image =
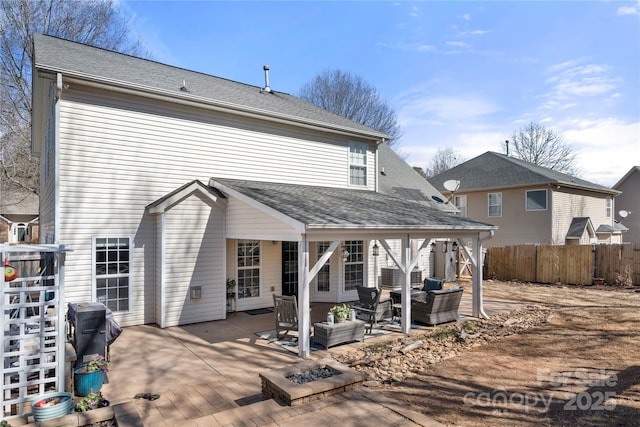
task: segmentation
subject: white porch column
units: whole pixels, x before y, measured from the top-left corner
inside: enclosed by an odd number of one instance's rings
[[[472,276],[472,313],[473,317],[477,317],[490,318],[485,312],[483,306],[483,294],[482,296],[483,273],[482,244],[483,240],[479,234],[474,241],[472,258],[474,270]],[[491,234],[486,238],[491,238],[493,235],[493,231]]]
[[[409,236],[402,239],[402,244],[403,248],[402,255],[402,260],[404,276],[404,284],[402,288],[401,299],[402,308],[401,313],[401,324],[403,333],[408,334],[410,333],[411,325],[411,300],[410,296],[411,288],[411,278],[412,266],[410,265],[411,261],[411,248]]]
[[[298,334],[299,357],[308,358],[310,354],[310,291],[309,287],[310,283],[309,264],[309,244],[305,234],[298,244],[298,311],[298,323],[299,325]]]

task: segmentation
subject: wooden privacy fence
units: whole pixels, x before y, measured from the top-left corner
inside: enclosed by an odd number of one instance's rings
[[[640,244],[621,244],[607,245],[549,246],[524,245],[488,248],[485,259],[486,277],[501,280],[515,280],[544,283],[591,284],[594,277],[601,277],[609,284],[640,285]]]

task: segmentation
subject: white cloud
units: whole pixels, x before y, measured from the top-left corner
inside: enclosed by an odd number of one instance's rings
[[[640,15],[640,5],[635,5],[637,6],[620,6],[617,10],[617,15]]]
[[[466,13],[460,16],[463,20],[467,21],[471,20],[471,17],[469,13]]]
[[[593,120],[577,118],[568,119],[558,123],[558,128],[564,136],[566,141],[573,147],[578,155],[578,165],[582,172],[581,176],[589,181],[603,185],[610,186],[614,184],[633,166],[638,163],[637,153],[640,137],[640,121],[627,121],[614,117],[608,117],[603,119]]]
[[[574,107],[578,103],[576,98],[581,97],[591,97],[605,94],[613,91],[617,89],[622,79],[610,75],[610,67],[605,64],[594,64],[578,65],[581,60],[572,60],[550,66],[547,71],[555,73],[546,79],[545,83],[551,86],[551,91],[541,96],[547,100],[541,104],[539,108],[546,109],[565,109]]]

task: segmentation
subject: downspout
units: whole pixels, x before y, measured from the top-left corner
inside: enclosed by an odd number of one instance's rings
[[[482,243],[494,237],[495,231],[493,230],[489,230],[489,234],[484,237],[478,237],[476,244],[476,263],[473,282],[472,313],[473,317],[489,319],[489,317],[484,310],[483,305],[482,291],[483,281],[483,276],[482,269],[483,271],[482,252]]]
[[[54,172],[54,208],[53,243],[58,244],[60,235],[60,192],[59,186],[60,178],[59,174],[60,150],[59,140],[60,126],[60,102],[63,88],[62,75],[61,73],[56,73],[56,97],[54,107],[54,130],[53,134]],[[47,161],[45,154],[45,161]]]

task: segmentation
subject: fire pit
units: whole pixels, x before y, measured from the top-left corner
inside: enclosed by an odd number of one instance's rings
[[[265,399],[275,398],[290,406],[293,406],[360,387],[364,379],[362,374],[331,359],[318,359],[304,362],[279,369],[270,370],[260,374],[262,382],[262,394]]]

